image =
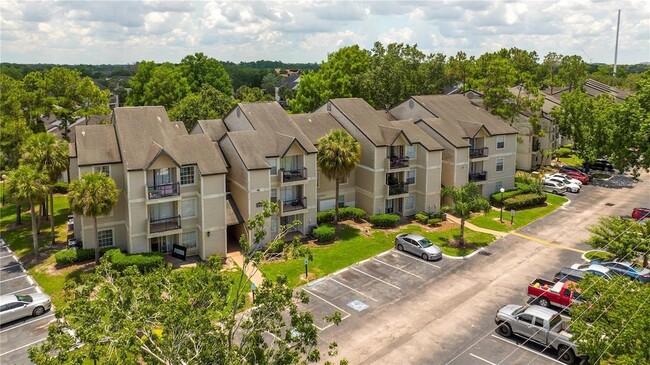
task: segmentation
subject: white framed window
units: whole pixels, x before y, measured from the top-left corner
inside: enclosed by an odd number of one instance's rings
[[[408,170],[406,176],[406,183],[409,184],[415,184],[416,176],[416,171],[414,170]]]
[[[183,233],[182,242],[183,246],[189,249],[198,247],[197,246],[197,232],[195,229],[194,231],[190,231],[186,232]]]
[[[503,182],[501,181],[496,181],[495,184],[495,193],[500,191],[500,190],[503,186]]]
[[[270,174],[273,175],[277,175],[277,158],[267,158],[267,161],[271,168]]]
[[[277,189],[271,189],[270,192],[270,201],[273,202],[277,202]]]
[[[339,180],[339,184],[341,185],[349,183],[348,182],[348,177],[341,177]]]
[[[188,199],[184,199],[182,200],[182,204],[181,215],[182,219],[193,218],[197,217],[196,216],[196,198],[192,198]]]
[[[193,185],[195,182],[195,171],[194,166],[182,166],[180,172],[180,179],[181,185]]]
[[[405,200],[405,210],[411,210],[415,209],[415,195],[411,194]]]
[[[99,172],[104,174],[109,177],[110,177],[110,165],[102,165],[98,166],[94,166],[94,172]]]
[[[497,135],[496,140],[496,148],[499,149],[503,149],[505,146],[505,136],[503,135]]]
[[[273,218],[271,218],[270,221],[270,232],[274,234],[278,232],[278,228],[277,219]]]
[[[100,248],[109,247],[114,246],[113,229],[111,228],[112,229],[100,230],[97,233],[98,244]]]
[[[415,145],[408,145],[410,146],[406,146],[406,155],[409,159],[410,160],[416,159],[417,153],[417,146]]]
[[[497,158],[496,161],[496,172],[503,172],[504,170],[504,159],[502,158]]]
[[[344,195],[339,195],[338,200],[338,207],[341,208],[345,206],[345,199]]]

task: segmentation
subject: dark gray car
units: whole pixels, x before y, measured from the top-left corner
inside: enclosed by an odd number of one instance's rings
[[[442,251],[428,239],[420,235],[403,233],[396,236],[395,241],[396,248],[400,251],[404,251],[412,253],[421,257],[425,260],[440,260],[442,257]]]

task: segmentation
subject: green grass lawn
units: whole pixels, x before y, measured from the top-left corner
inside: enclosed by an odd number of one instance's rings
[[[590,250],[592,251],[587,251],[584,255],[588,260],[592,260],[596,259],[607,260],[613,259],[615,256],[612,254],[607,252],[596,250]]]
[[[61,309],[66,305],[67,299],[64,291],[64,287],[67,282],[73,281],[77,284],[82,284],[92,273],[93,266],[91,266],[91,271],[86,270],[78,266],[70,267],[69,269],[57,270],[57,274],[48,271],[48,267],[53,267],[55,264],[54,256],[51,256],[42,263],[28,270],[29,274],[32,275],[44,292],[51,296],[53,303],[57,309]]]
[[[469,219],[469,222],[477,226],[498,231],[507,232],[521,227],[550,213],[569,200],[563,197],[552,194],[547,194],[546,206],[519,210],[515,214],[513,225],[510,225],[510,212],[504,210],[503,215],[504,224],[499,221],[500,211],[492,209],[489,213],[477,215]]]
[[[566,165],[581,166],[583,165],[584,160],[580,158],[577,155],[573,154],[569,157],[560,157],[557,159],[561,162]]]
[[[428,231],[417,225],[409,225],[402,231],[408,233],[417,233],[427,238],[440,247],[443,253],[450,256],[456,256],[458,257],[467,255],[474,251],[477,248],[486,246],[493,242],[496,238],[494,235],[474,231],[465,227],[465,239],[467,247],[462,249],[450,246],[449,241],[455,239],[460,235],[460,227],[458,227],[444,231]]]

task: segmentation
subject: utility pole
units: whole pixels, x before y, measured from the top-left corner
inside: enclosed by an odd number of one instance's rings
[[[616,77],[617,63],[618,45],[619,39],[620,21],[621,9],[618,9],[617,28],[616,35],[615,52],[615,56],[613,70],[613,76]]]

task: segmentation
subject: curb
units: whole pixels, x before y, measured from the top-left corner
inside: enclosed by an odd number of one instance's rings
[[[581,255],[581,257],[582,259],[587,262],[591,262],[592,260],[586,258],[585,254],[589,252],[601,252],[609,254],[612,254],[608,252],[601,250],[590,250],[585,252]]]
[[[464,256],[453,256],[447,255],[443,253],[443,257],[454,260],[466,260],[476,255],[480,252],[484,250],[484,249],[485,248],[481,247],[469,254]]]

